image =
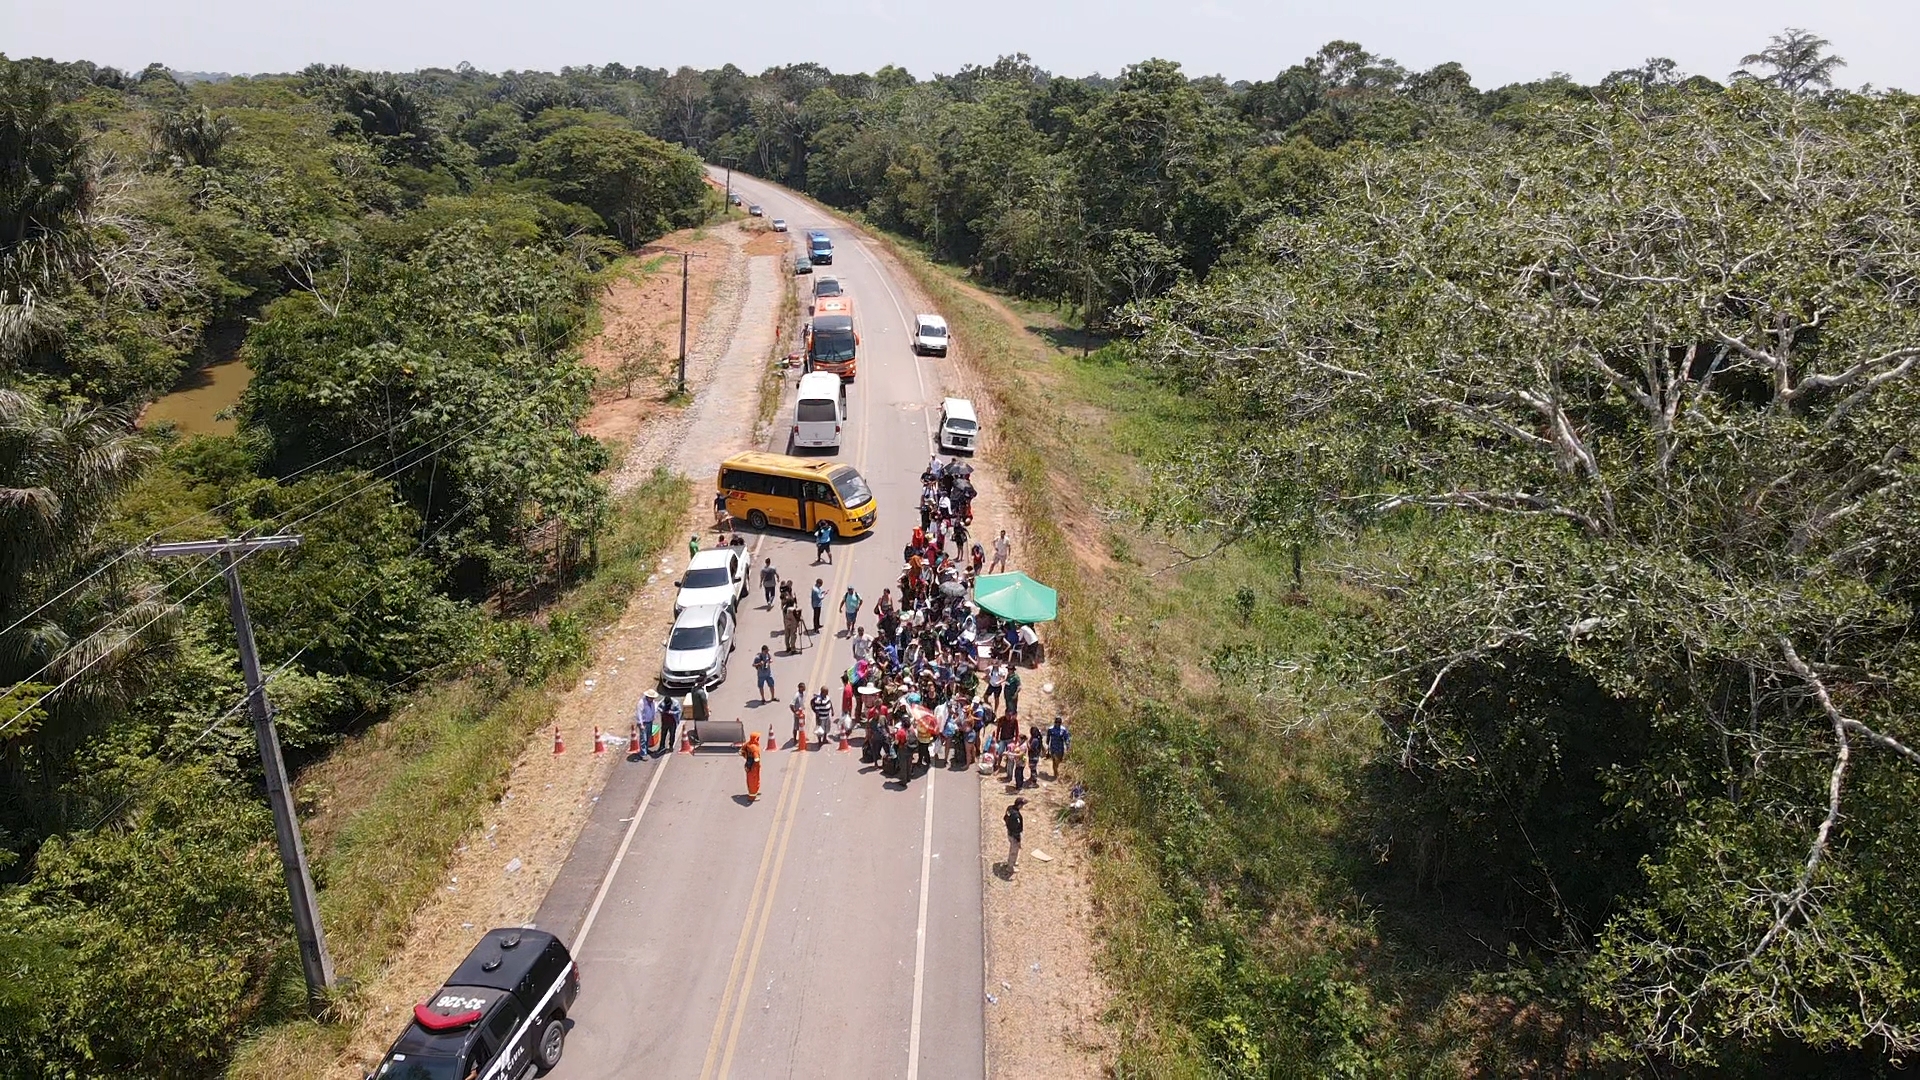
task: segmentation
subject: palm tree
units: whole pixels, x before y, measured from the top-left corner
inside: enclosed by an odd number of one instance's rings
[[[0,389],[0,628],[0,759],[0,831],[17,833],[23,821],[29,834],[48,825],[49,797],[64,779],[71,754],[146,683],[172,627],[164,595],[145,581],[129,560],[115,559],[101,541],[100,528],[116,502],[151,460],[155,447],[134,428],[131,408],[72,405],[56,408],[17,391]],[[27,705],[70,678],[72,682],[28,712]]]
[[[85,211],[92,193],[86,166],[86,144],[76,123],[58,111],[51,83],[32,77],[21,65],[6,65],[0,69],[0,253],[6,254],[38,237],[61,231]]]
[[[83,253],[86,232],[78,227],[92,199],[93,190],[87,163],[87,146],[78,126],[59,112],[52,84],[32,76],[23,64],[0,64],[0,371],[12,365],[50,331],[56,320],[47,298],[57,294]]]
[[[238,128],[230,119],[213,115],[205,105],[192,110],[173,110],[156,114],[151,121],[151,134],[157,150],[189,165],[208,166]]]

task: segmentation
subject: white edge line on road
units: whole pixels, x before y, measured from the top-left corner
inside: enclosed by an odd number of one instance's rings
[[[914,975],[907,1080],[917,1080],[920,1051],[929,897],[931,848],[933,824],[935,782],[937,771],[929,768],[925,793],[926,809],[923,830],[923,847],[920,877]]]
[[[643,817],[674,753],[670,751],[665,755],[667,760],[661,762],[655,769],[644,796],[631,821],[620,846],[613,859],[577,934],[572,945],[572,952],[577,956],[582,953],[589,932],[629,849]]]
[[[627,853],[668,765],[678,751],[669,749],[663,742],[661,760],[649,782],[643,797],[630,822],[629,826],[571,946],[571,951],[577,956],[584,948],[584,944]],[[755,543],[749,554],[750,561],[758,556],[764,539],[763,535]],[[683,716],[682,723],[691,722]]]

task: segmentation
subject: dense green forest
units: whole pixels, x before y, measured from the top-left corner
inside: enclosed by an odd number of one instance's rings
[[[629,245],[706,217],[715,203],[696,159],[609,112],[554,101],[515,108],[513,140],[443,127],[441,109],[393,78],[317,68],[299,76],[183,86],[157,65],[140,73],[31,60],[0,63],[0,880],[0,1074],[207,1076],[248,1028],[301,1005],[286,908],[215,560],[150,561],[128,553],[142,541],[284,531],[305,535],[297,552],[252,557],[243,569],[283,739],[296,766],[385,715],[413,688],[448,675],[528,683],[579,657],[587,639],[577,620],[516,618],[537,598],[592,573],[609,514],[603,445],[574,431],[593,385],[576,352],[606,266]],[[132,426],[139,407],[234,342],[252,371],[237,436],[185,440]]]
[[[611,257],[709,210],[698,160],[748,169],[865,216],[1004,291],[1058,304],[1122,342],[1111,350],[1207,418],[1160,462],[1144,522],[1335,569],[1357,600],[1311,653],[1222,652],[1214,671],[1309,728],[1322,705],[1358,711],[1373,733],[1351,786],[1342,865],[1358,907],[1434,913],[1454,930],[1437,956],[1389,961],[1339,935],[1275,946],[1287,860],[1239,816],[1280,796],[1206,726],[1148,726],[1134,761],[1148,847],[1185,948],[1209,967],[1142,1024],[1179,1030],[1200,1075],[1867,1073],[1920,1045],[1916,869],[1905,835],[1920,788],[1912,627],[1920,161],[1913,97],[1831,89],[1837,59],[1813,36],[1789,31],[1721,81],[1654,59],[1588,87],[1562,76],[1484,91],[1455,63],[1418,73],[1341,41],[1259,83],[1231,84],[1152,59],[1109,79],[1055,78],[1018,56],[923,81],[896,67],[844,76],[807,63],[774,69],[355,72],[336,68],[183,85],[167,73],[26,60],[0,68],[0,832],[0,1067],[22,1073],[203,1075],[251,1028],[298,1008],[288,933],[217,587],[203,566],[156,566],[121,554],[141,539],[297,528],[308,543],[247,569],[287,743],[310,758],[440,671],[493,669],[528,678],[580,648],[578,629],[511,617],[544,584],[590,572],[608,513],[600,446],[573,433],[590,385],[573,353]],[[182,440],[130,426],[136,408],[235,337],[253,372],[236,437]],[[1431,1034],[1439,985],[1515,1018],[1464,1066]]]

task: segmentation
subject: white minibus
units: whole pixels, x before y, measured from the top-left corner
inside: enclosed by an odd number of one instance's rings
[[[792,428],[792,445],[796,448],[838,448],[841,444],[842,428],[846,420],[846,402],[843,382],[838,374],[827,372],[812,372],[801,376],[795,408],[795,418]]]

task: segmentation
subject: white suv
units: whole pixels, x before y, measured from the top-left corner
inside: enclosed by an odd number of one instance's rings
[[[920,314],[915,317],[915,332],[912,343],[915,355],[933,354],[943,357],[947,355],[950,336],[948,326],[943,317],[933,314]]]
[[[711,605],[725,605],[733,609],[749,590],[750,559],[743,545],[726,545],[697,552],[690,560],[687,571],[678,583],[679,589],[675,601],[675,610]]]

